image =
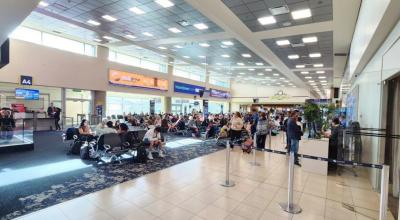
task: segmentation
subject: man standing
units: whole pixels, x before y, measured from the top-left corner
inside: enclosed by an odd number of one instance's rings
[[[302,133],[300,126],[297,125],[297,121],[299,116],[298,111],[294,111],[291,113],[291,117],[288,120],[287,131],[287,135],[290,140],[290,152],[294,152],[295,156],[295,164],[299,166],[301,166],[300,162],[299,164],[298,154],[299,144],[299,140],[301,139]]]
[[[54,117],[55,110],[54,107],[53,103],[50,103],[50,105],[47,110],[47,113],[48,117],[52,117],[50,118]]]

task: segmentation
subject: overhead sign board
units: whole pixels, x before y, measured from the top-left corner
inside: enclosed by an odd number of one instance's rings
[[[32,85],[33,83],[33,77],[31,76],[27,76],[21,75],[20,78],[20,84],[23,85]]]
[[[205,89],[205,87],[189,84],[178,82],[175,81],[174,84],[174,92],[190,94],[195,95],[199,95],[199,93],[202,89],[203,92]]]
[[[168,91],[168,80],[139,74],[120,71],[114,70],[109,70],[109,83],[113,85],[123,86],[130,87],[136,87],[150,89],[160,90],[164,91]]]

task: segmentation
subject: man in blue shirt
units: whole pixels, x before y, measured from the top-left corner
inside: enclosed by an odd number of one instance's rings
[[[257,110],[258,109],[253,109],[252,112],[251,121],[252,125],[251,126],[251,131],[253,137],[256,132],[256,129],[259,118],[259,116]]]
[[[298,111],[293,111],[290,118],[288,119],[287,126],[287,135],[290,140],[290,151],[295,153],[295,164],[299,166],[301,166],[298,159],[299,140],[301,139],[302,133],[301,128],[298,124],[297,126],[297,122],[299,115]]]

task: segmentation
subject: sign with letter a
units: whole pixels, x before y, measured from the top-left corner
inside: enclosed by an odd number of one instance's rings
[[[25,76],[21,75],[20,80],[20,84],[23,85],[32,85],[33,81],[32,83],[33,79],[32,76]]]

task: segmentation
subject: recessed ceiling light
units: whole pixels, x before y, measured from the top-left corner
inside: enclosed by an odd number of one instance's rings
[[[141,14],[145,14],[145,12],[139,8],[137,7],[133,7],[129,9],[131,11],[136,14],[141,15]]]
[[[241,53],[242,57],[249,58],[252,56],[249,54],[242,54]]]
[[[168,29],[170,32],[177,33],[181,33],[182,31],[177,28],[173,27]]]
[[[206,56],[202,55],[197,56],[200,58],[206,58]]]
[[[143,35],[150,37],[151,37],[153,36],[154,35],[148,32],[144,32]]]
[[[101,25],[101,23],[90,19],[90,20],[87,21],[87,23],[97,26]]]
[[[324,74],[326,72],[324,71],[316,71],[317,74]]]
[[[301,9],[303,10],[292,11],[291,14],[293,19],[296,20],[310,17],[312,16],[311,14],[311,10],[309,9]]]
[[[254,63],[258,66],[263,66],[265,64],[261,63]]]
[[[199,45],[202,47],[210,47],[210,45],[206,43],[200,43]]]
[[[225,49],[229,47],[225,45],[220,45],[220,47]]]
[[[188,56],[183,56],[184,58],[189,59],[191,58]]]
[[[223,65],[220,63],[216,63],[216,65]]]
[[[244,66],[244,63],[238,62],[237,65]]]
[[[103,36],[103,38],[108,40],[112,40],[113,38],[109,36]]]
[[[281,78],[283,77],[279,78],[279,79],[284,80],[286,78]]]
[[[221,54],[221,57],[228,58],[231,56],[227,54],[223,54],[222,56]]]
[[[182,49],[183,47],[184,46],[178,45],[174,45],[175,48]]]
[[[274,72],[273,76],[279,76],[279,74],[275,73]]]
[[[263,73],[259,73],[256,75],[262,76],[265,74]]]
[[[168,56],[164,55],[159,55],[162,57],[166,58]]]
[[[255,71],[255,69],[254,68],[250,68],[247,70],[251,71]]]
[[[297,65],[294,67],[299,68],[305,68],[305,65]]]
[[[275,84],[280,85],[282,84],[278,82],[278,83]]]
[[[319,68],[325,66],[322,64],[314,64],[313,67]]]
[[[196,23],[198,24],[194,24],[193,26],[198,29],[201,30],[208,29],[208,26],[203,23]]]
[[[321,57],[321,53],[310,53],[309,56],[311,58],[317,58]]]
[[[103,40],[97,38],[95,39],[93,39],[93,41],[100,42]]]
[[[235,44],[233,42],[229,41],[222,41],[222,45],[223,44],[227,46],[232,46]]]
[[[302,38],[303,43],[313,43],[318,41],[318,38],[316,36],[312,36],[310,37],[306,37]]]
[[[299,55],[295,54],[292,54],[287,56],[289,57],[287,58],[292,59],[299,59]]]
[[[328,81],[324,80],[319,81],[322,83],[326,83]]]
[[[209,65],[206,63],[200,63],[203,65]]]
[[[272,16],[265,16],[267,17],[262,17],[257,19],[260,24],[263,25],[267,25],[276,23],[276,19]]]
[[[318,85],[315,83],[310,83],[310,85]]]
[[[238,73],[241,75],[245,75],[247,73],[242,72]]]
[[[163,7],[166,8],[173,6],[175,5],[170,1],[168,0],[156,0],[154,1]]]
[[[314,80],[309,80],[308,82],[312,83],[316,82]]]
[[[168,48],[161,46],[157,47],[162,50],[166,50]]]
[[[265,71],[269,72],[273,70],[269,68],[267,68],[266,67]]]
[[[325,83],[320,84],[323,86],[327,86],[327,84]]]
[[[39,5],[43,7],[47,7],[49,4],[47,2],[41,1],[40,0]]]
[[[326,76],[319,76],[318,79],[326,79]]]
[[[312,77],[311,76],[307,76],[307,77],[304,78],[306,79],[312,79]]]
[[[137,37],[135,36],[130,34],[128,34],[126,35],[124,36],[131,39],[135,39]]]
[[[280,40],[276,41],[276,43],[279,47],[280,46],[290,45],[290,41],[288,40]]]
[[[303,71],[300,73],[305,75],[310,73],[307,71]]]
[[[109,15],[103,15],[102,18],[109,21],[113,21],[111,22],[118,20],[116,18]]]

